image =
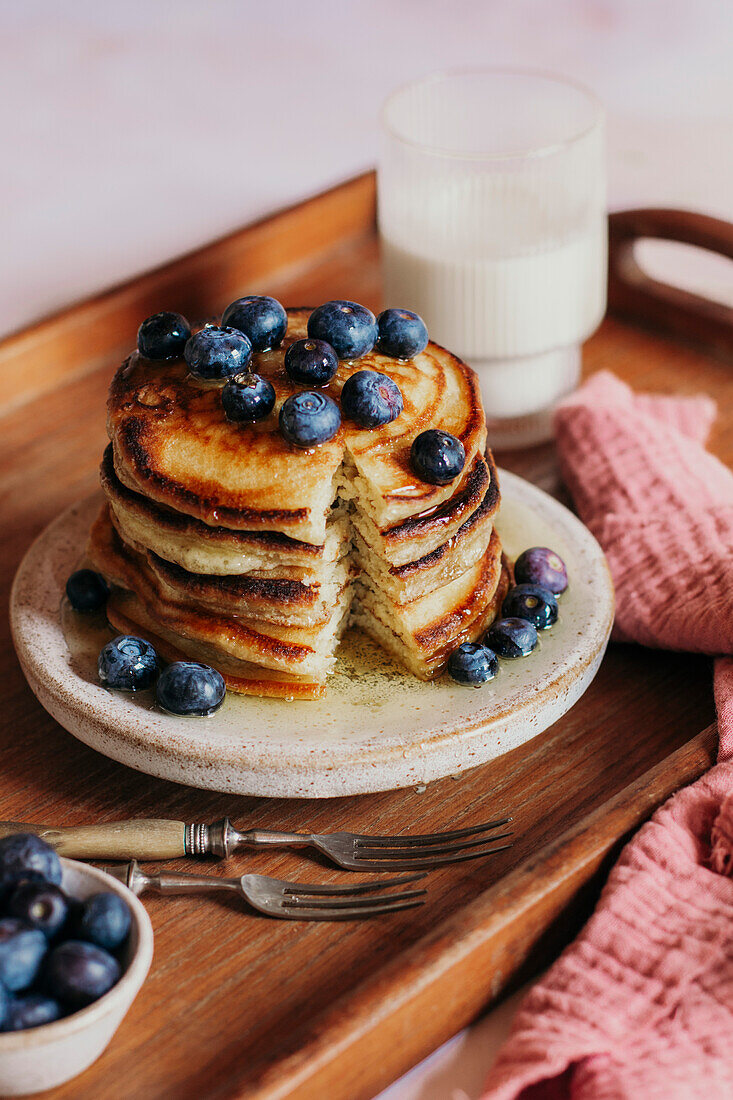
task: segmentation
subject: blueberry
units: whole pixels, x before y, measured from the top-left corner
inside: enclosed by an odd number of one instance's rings
[[[134,691],[143,690],[151,686],[157,677],[159,669],[157,654],[153,646],[142,638],[129,635],[120,635],[105,645],[100,652],[98,660],[98,672],[100,681],[106,686],[112,689]]]
[[[24,882],[19,885],[12,894],[8,907],[8,915],[22,920],[29,925],[40,930],[49,940],[57,935],[65,924],[69,913],[69,902],[63,891],[56,885],[44,882]]]
[[[37,976],[48,948],[48,943],[43,932],[14,917],[6,917],[0,920],[0,980],[7,990],[13,992],[27,988],[33,983]]]
[[[83,911],[83,902],[76,898],[67,895],[68,911],[68,915],[66,923],[61,933],[56,939],[57,943],[70,938],[77,938],[77,930]]]
[[[417,436],[411,446],[411,458],[413,469],[423,481],[433,484],[443,485],[453,480],[462,472],[466,462],[465,450],[460,440],[451,434],[437,429],[428,429]]]
[[[222,325],[238,330],[248,337],[254,351],[259,352],[268,350],[280,344],[287,330],[287,313],[281,304],[273,298],[266,296],[251,295],[236,300],[227,307],[222,318]]]
[[[19,883],[26,881],[44,881],[57,885],[61,884],[62,872],[60,860],[54,849],[38,836],[28,833],[17,833],[0,839],[0,896],[8,896]]]
[[[222,380],[246,371],[251,360],[252,346],[248,337],[235,328],[207,326],[189,338],[185,346],[184,357],[192,375],[203,380]]]
[[[105,579],[98,573],[90,569],[81,569],[71,574],[66,583],[66,593],[72,607],[76,610],[82,612],[89,612],[97,610],[104,606],[109,595],[109,588]]]
[[[556,595],[561,594],[567,588],[568,580],[567,570],[564,562],[554,551],[545,547],[533,547],[526,550],[520,555],[515,564],[515,577],[518,583],[527,583],[539,585]]]
[[[541,586],[532,584],[520,584],[510,589],[504,601],[502,609],[504,616],[524,619],[531,623],[539,630],[552,626],[556,622],[558,615],[558,605],[554,594]]]
[[[180,313],[164,311],[154,314],[143,321],[138,330],[137,344],[140,354],[149,359],[161,359],[176,358],[182,355],[187,341],[191,335],[191,329],[186,319]]]
[[[400,415],[403,409],[402,393],[396,383],[386,375],[379,372],[368,370],[361,370],[350,376],[344,384],[341,395],[341,404],[344,415],[363,428],[373,428],[390,423]]]
[[[339,359],[346,360],[357,359],[371,351],[376,342],[378,333],[376,320],[373,313],[365,307],[354,302],[343,300],[334,300],[326,303],[313,311],[308,320],[308,336],[322,340],[331,345]]]
[[[4,985],[0,982],[0,1031],[5,1030],[5,1026],[9,1013],[11,998]]]
[[[497,673],[499,669],[499,662],[495,653],[485,645],[480,643],[466,642],[455,649],[451,654],[447,664],[448,673],[457,683],[476,686],[480,685],[492,679]]]
[[[306,448],[327,442],[335,436],[339,429],[341,421],[339,408],[332,399],[321,393],[309,391],[301,391],[288,398],[283,404],[280,411],[279,424],[281,433],[286,440],[296,446]]]
[[[298,384],[324,386],[334,377],[338,368],[338,359],[331,345],[320,339],[308,338],[296,341],[287,349],[284,361],[285,369],[290,379]]]
[[[256,374],[251,373],[230,378],[222,390],[222,403],[226,416],[230,421],[254,423],[268,416],[274,408],[276,396],[274,387],[268,380]]]
[[[168,665],[161,674],[157,685],[156,696],[158,704],[165,710],[176,715],[205,717],[212,714],[220,707],[226,692],[224,679],[218,671],[206,665],[191,661],[178,661]]]
[[[392,308],[383,311],[377,318],[378,332],[377,350],[384,355],[403,360],[408,360],[423,352],[429,341],[427,326],[419,315],[409,310]]]
[[[63,1014],[63,1009],[57,1000],[41,994],[30,994],[23,997],[10,999],[5,1022],[3,1030],[8,1032],[24,1030],[41,1026],[58,1020]]]
[[[109,952],[92,944],[69,939],[52,950],[49,956],[46,971],[46,981],[53,996],[73,1008],[81,1007],[97,1000],[116,984],[121,974],[120,964]]]
[[[109,951],[114,951],[124,943],[128,936],[131,924],[131,913],[128,905],[118,894],[110,892],[102,892],[91,896],[84,901],[81,916],[78,922],[77,932],[80,939],[92,943]]]
[[[513,659],[525,656],[532,652],[537,644],[538,639],[537,630],[531,622],[522,618],[512,617],[496,620],[485,636],[485,641],[500,657]]]

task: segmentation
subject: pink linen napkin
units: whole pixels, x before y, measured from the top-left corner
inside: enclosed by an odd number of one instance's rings
[[[733,659],[721,655],[715,664],[715,692],[720,740],[718,762],[704,777],[669,800],[625,848],[584,931],[526,996],[487,1083],[483,1100],[732,1100],[733,1088]],[[709,399],[638,396],[612,374],[596,374],[557,414],[557,440],[562,472],[582,518],[604,547],[616,585],[617,611],[614,638],[654,646],[722,655],[733,653],[733,474],[703,448],[716,408]]]

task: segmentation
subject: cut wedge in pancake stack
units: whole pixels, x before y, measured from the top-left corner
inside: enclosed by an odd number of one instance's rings
[[[225,418],[220,386],[192,378],[184,359],[150,360],[135,352],[114,376],[108,404],[109,445],[100,471],[106,502],[91,532],[88,555],[113,586],[107,614],[115,629],[147,637],[166,659],[194,658],[219,668],[232,691],[289,698],[318,698],[335,663],[339,639],[347,628],[365,632],[416,676],[427,680],[440,672],[455,646],[480,636],[497,613],[509,583],[494,522],[500,499],[476,377],[464,363],[433,343],[407,362],[371,351],[356,361],[342,361],[325,391],[338,403],[344,382],[358,370],[376,370],[392,378],[402,393],[404,409],[391,423],[372,429],[359,427],[345,416],[334,438],[306,450],[288,444],[277,427],[282,401],[305,387],[292,383],[283,366],[288,345],[306,336],[310,310],[290,310],[286,335],[280,347],[253,355],[252,369],[273,385],[276,397],[274,412],[256,423],[234,424]],[[449,484],[431,484],[416,475],[410,457],[414,437],[434,427],[458,437],[466,453],[463,471]]]

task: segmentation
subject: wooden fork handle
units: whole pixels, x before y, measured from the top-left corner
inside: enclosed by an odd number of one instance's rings
[[[733,223],[692,212],[673,209],[632,209],[611,214],[609,220],[609,280],[608,291],[609,311],[623,319],[690,343],[699,349],[729,362],[733,362],[733,308],[673,285],[653,279],[642,270],[634,256],[634,246],[640,239],[662,239],[688,244],[733,259]]]
[[[160,819],[135,819],[127,821],[108,822],[97,825],[54,827],[15,822],[0,822],[0,837],[19,832],[33,832],[55,848],[59,855],[83,859],[94,859],[103,858],[117,860],[144,859],[159,860],[181,857],[186,853],[187,827],[184,822]]]

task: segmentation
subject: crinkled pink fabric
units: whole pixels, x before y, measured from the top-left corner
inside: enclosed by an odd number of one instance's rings
[[[669,800],[626,846],[585,929],[525,998],[488,1081],[483,1100],[733,1100],[733,658],[724,655],[733,653],[733,474],[703,447],[716,410],[709,399],[638,396],[612,374],[598,373],[557,412],[557,441],[562,471],[582,518],[603,545],[617,589],[616,638],[648,645],[720,655],[715,665],[715,692],[720,740],[718,763],[704,777]]]

